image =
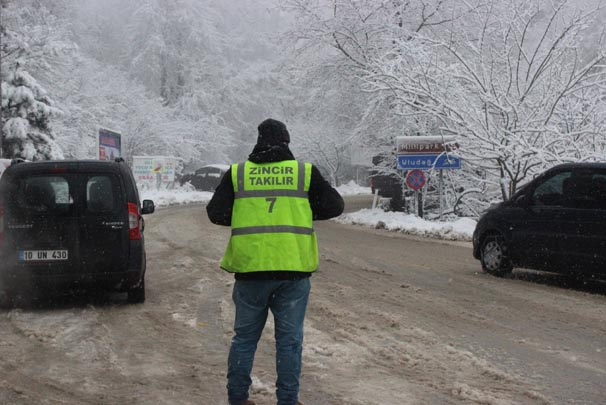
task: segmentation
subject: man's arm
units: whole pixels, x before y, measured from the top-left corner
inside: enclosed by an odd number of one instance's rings
[[[223,176],[211,199],[206,208],[208,217],[212,223],[219,225],[230,226],[232,214],[234,198],[233,183],[232,184],[231,167]]]
[[[313,220],[323,220],[332,218],[340,215],[344,209],[344,202],[341,196],[323,177],[318,169],[314,166],[312,166],[312,171],[309,191],[308,196],[313,215]]]

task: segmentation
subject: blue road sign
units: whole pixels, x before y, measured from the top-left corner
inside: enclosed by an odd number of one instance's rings
[[[427,170],[434,169],[461,169],[461,159],[451,155],[448,156],[444,154],[439,155],[435,154],[408,154],[406,155],[397,155],[397,168],[402,170],[419,169],[423,169]]]

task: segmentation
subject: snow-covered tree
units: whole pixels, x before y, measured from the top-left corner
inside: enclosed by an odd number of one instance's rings
[[[551,2],[538,2],[534,0],[510,0],[506,2],[493,2],[471,11],[472,19],[459,21],[449,32],[429,37],[419,36],[411,40],[398,38],[399,48],[376,61],[365,77],[367,90],[395,96],[398,114],[414,116],[434,123],[434,131],[457,136],[461,144],[461,155],[469,166],[465,174],[470,177],[480,169],[490,172],[489,180],[501,189],[502,199],[516,191],[518,185],[549,166],[562,161],[596,159],[595,153],[578,148],[590,144],[586,140],[596,135],[593,112],[606,79],[606,55],[602,52],[586,59],[576,51],[583,38],[583,30],[596,14],[597,8],[567,10],[564,2],[551,8]]]
[[[26,71],[17,67],[12,71],[8,73],[2,83],[2,120],[3,156],[9,158],[20,158],[31,160],[61,159],[63,155],[60,148],[56,143],[50,129],[49,121],[52,116],[61,112],[52,106],[52,101],[34,79]]]
[[[3,17],[0,32],[2,39],[1,57],[2,85],[1,98],[2,118],[1,123],[2,153],[4,157],[11,158],[18,157],[30,160],[59,159],[63,157],[61,149],[54,140],[50,124],[51,118],[60,114],[60,110],[53,106],[53,102],[44,89],[28,71],[28,67],[34,67],[38,64],[47,64],[47,55],[60,49],[63,45],[55,42],[55,38],[49,30],[42,29],[35,20],[49,16],[43,8],[32,13],[27,9],[23,9],[15,2],[4,0],[1,5]]]
[[[337,58],[320,62],[350,77],[370,96],[357,128],[361,142],[382,145],[388,152],[394,136],[413,135],[456,135],[461,147],[458,152],[465,162],[463,171],[450,171],[447,181],[451,191],[451,205],[461,200],[461,192],[468,196],[474,191],[480,204],[497,197],[506,198],[522,184],[550,165],[571,160],[597,160],[604,149],[604,111],[605,57],[599,20],[604,14],[599,1],[495,0],[456,1],[452,0],[422,0],[375,2],[370,0],[322,2],[311,0],[283,0],[285,6],[298,11],[300,24],[291,36],[304,59],[316,58],[319,49],[332,49]],[[395,169],[395,161],[388,164]]]

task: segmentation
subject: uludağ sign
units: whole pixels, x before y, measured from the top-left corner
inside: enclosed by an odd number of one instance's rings
[[[458,149],[458,144],[453,136],[407,136],[396,138],[397,156],[397,168],[401,170],[422,169],[422,170],[441,169],[461,169],[461,159],[451,154],[454,150]]]

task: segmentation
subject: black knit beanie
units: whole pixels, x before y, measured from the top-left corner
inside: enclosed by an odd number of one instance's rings
[[[290,136],[285,124],[277,120],[276,120],[270,118],[263,121],[258,127],[258,134],[257,145],[268,146],[278,145],[284,143],[288,144],[290,141]]]

